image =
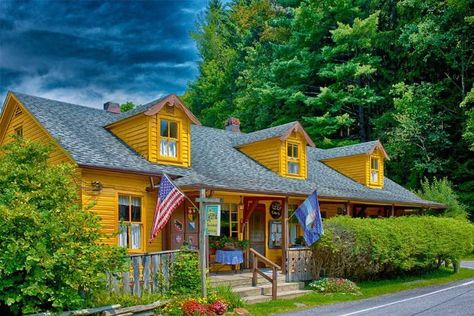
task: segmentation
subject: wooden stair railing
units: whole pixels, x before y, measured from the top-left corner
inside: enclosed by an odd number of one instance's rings
[[[272,283],[272,298],[273,300],[277,299],[277,270],[281,270],[281,267],[259,253],[254,249],[250,247],[249,252],[253,254],[252,273],[253,274],[252,279],[252,286],[257,286],[257,274],[259,274],[267,280]],[[272,268],[272,277],[268,276],[263,271],[258,268],[258,263],[259,261]]]

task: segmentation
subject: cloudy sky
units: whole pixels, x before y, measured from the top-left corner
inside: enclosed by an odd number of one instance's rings
[[[3,101],[8,90],[97,107],[110,100],[118,102],[132,101],[137,105],[169,93],[183,94],[187,83],[197,75],[197,63],[199,59],[195,45],[189,34],[195,25],[195,21],[205,8],[207,0],[191,0],[93,1],[89,0],[73,1],[48,1],[44,0],[26,1],[0,0],[0,96]]]

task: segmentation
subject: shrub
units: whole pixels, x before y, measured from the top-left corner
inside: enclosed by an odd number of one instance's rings
[[[358,219],[343,216],[325,220],[325,235],[312,247],[318,276],[344,277],[358,280],[418,272],[423,272],[438,268],[444,262],[458,262],[463,255],[473,250],[474,240],[474,226],[466,221],[429,216],[415,217],[403,217],[380,219]]]
[[[210,302],[218,300],[224,302],[227,306],[229,310],[233,310],[234,308],[243,307],[243,302],[241,296],[231,290],[233,289],[228,285],[217,285],[209,290],[208,301]]]
[[[447,205],[447,209],[442,212],[441,215],[458,219],[467,219],[467,213],[466,206],[460,203],[457,195],[452,187],[452,183],[445,178],[439,179],[434,178],[431,182],[426,178],[421,183],[421,189],[417,193],[419,196],[427,200],[435,201]],[[433,211],[432,214],[438,214],[438,211]]]
[[[74,180],[74,167],[67,164],[51,166],[46,163],[51,149],[46,146],[18,138],[1,148],[0,163],[0,313],[26,314],[39,311],[52,310],[74,309],[82,306],[84,302],[93,292],[105,287],[106,276],[104,272],[120,270],[123,266],[125,251],[117,247],[107,246],[100,243],[101,237],[99,217],[79,206],[78,187]]]
[[[200,292],[201,285],[199,265],[198,256],[198,252],[188,250],[184,247],[182,251],[178,252],[170,274],[170,291],[176,294],[194,294]]]
[[[333,293],[354,294],[360,294],[360,288],[353,282],[347,279],[341,278],[321,278],[310,283],[309,286],[312,290],[322,293]]]

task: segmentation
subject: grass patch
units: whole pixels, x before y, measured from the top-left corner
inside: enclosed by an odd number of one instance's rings
[[[364,281],[357,284],[361,290],[362,295],[338,294],[330,294],[310,293],[303,296],[287,300],[284,299],[251,305],[245,305],[252,315],[266,315],[304,309],[315,306],[364,299],[380,295],[427,286],[442,284],[446,283],[474,277],[474,269],[460,269],[459,273],[453,273],[452,269],[441,268],[443,269],[417,276],[409,276],[386,280],[368,281]]]

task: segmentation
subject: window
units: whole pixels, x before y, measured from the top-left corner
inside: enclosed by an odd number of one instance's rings
[[[23,127],[21,126],[19,126],[14,129],[15,135],[20,136],[18,137],[23,137]]]
[[[160,121],[160,156],[164,157],[173,158],[177,158],[178,154],[177,155],[178,149],[178,122],[162,119]]]
[[[238,208],[237,204],[222,204],[221,209],[221,236],[226,236],[236,238],[238,237]]]
[[[379,175],[379,158],[371,158],[371,164],[370,177],[370,181],[373,183],[378,183],[379,181],[380,176]]]
[[[287,148],[287,161],[288,159],[287,166],[288,174],[299,175],[300,171],[300,165],[298,148],[298,144],[290,143],[288,143]]]
[[[118,238],[119,242],[119,246],[134,250],[141,249],[142,247],[142,218],[141,199],[142,198],[128,195],[119,195],[118,212],[119,222],[120,220]]]
[[[292,246],[296,245],[297,239],[300,235],[300,226],[297,219],[296,215],[294,213],[298,206],[296,205],[288,205],[289,217],[288,223],[289,237],[289,242],[290,246]]]

